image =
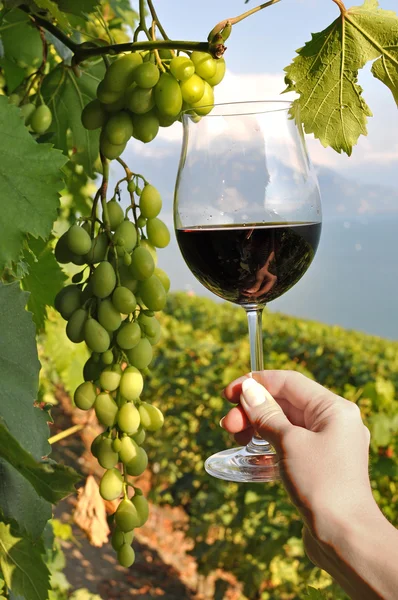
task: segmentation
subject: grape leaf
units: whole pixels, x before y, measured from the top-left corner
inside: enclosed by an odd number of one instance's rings
[[[19,115],[19,109],[9,104],[6,97],[0,97],[0,134],[2,141],[0,149],[0,182],[3,198],[7,198],[7,202],[3,202],[2,210],[0,214],[0,272],[12,262],[19,259],[26,233],[36,237],[47,238],[51,231],[53,223],[57,216],[57,209],[59,205],[59,191],[63,186],[60,168],[64,165],[67,159],[59,152],[51,148],[50,144],[39,144],[32,138]]]
[[[97,6],[99,6],[100,2],[99,0],[55,0],[61,10],[67,13],[71,13],[81,17],[83,13],[90,13],[94,11]]]
[[[55,146],[67,154],[70,147],[68,143],[68,129],[72,134],[72,141],[74,160],[83,166],[88,175],[93,175],[93,165],[98,155],[99,149],[99,130],[89,131],[84,128],[81,122],[81,112],[85,105],[96,96],[96,89],[104,74],[104,66],[101,59],[86,69],[82,73],[81,77],[77,78],[71,69],[64,65],[60,65],[51,72],[45,79],[41,91],[46,102],[51,108],[54,118],[55,135],[53,139]]]
[[[123,22],[133,28],[136,26],[139,16],[136,10],[133,9],[129,1],[130,0],[110,0],[109,3],[111,8],[117,17],[122,18]]]
[[[12,591],[15,596],[20,596],[26,600],[47,600],[50,586],[50,573],[41,555],[41,551],[40,547],[36,546],[29,540],[17,534],[12,531],[10,526],[0,521],[0,567],[7,585]]]
[[[307,587],[307,592],[305,598],[307,598],[311,600],[324,600],[327,598],[326,597],[321,590],[311,587]]]
[[[10,433],[18,439],[25,450],[31,453],[37,461],[52,451],[48,441],[47,413],[33,406],[37,395],[40,364],[38,360],[35,338],[35,327],[30,314],[24,309],[29,295],[21,290],[18,282],[11,284],[0,284],[0,380],[2,384],[0,394],[0,415]],[[29,482],[4,461],[0,459],[0,508],[7,519],[15,519],[19,524],[21,530],[29,532],[33,537],[39,536],[51,514],[51,504],[38,497]]]
[[[53,462],[39,462],[35,460],[31,454],[24,450],[17,440],[10,434],[8,430],[0,420],[0,457],[5,460],[27,479],[37,492],[37,494],[49,502],[55,504],[66,496],[75,491],[74,484],[78,482],[81,478],[74,470],[69,467]]]
[[[9,59],[5,57],[0,59],[0,65],[3,70],[7,85],[7,89],[10,94],[15,91],[17,87],[21,84],[25,76],[25,70]]]
[[[373,69],[374,74],[391,88],[395,95],[397,94],[398,72],[398,55],[397,51],[398,35],[398,18],[395,13],[377,8],[377,0],[365,0],[364,5],[341,10],[341,16],[323,31],[312,35],[312,40],[297,51],[298,55],[289,66],[285,68],[286,74],[287,91],[294,91],[300,95],[293,103],[290,113],[297,121],[303,123],[306,132],[314,134],[325,147],[330,146],[338,152],[344,151],[351,156],[353,146],[357,143],[359,136],[367,134],[367,117],[372,116],[371,111],[362,96],[362,89],[357,82],[358,70],[364,67],[367,62],[379,58]]]
[[[35,0],[35,4],[40,8],[45,10],[49,12],[53,18],[57,20],[58,24],[65,29],[68,30],[70,29],[70,25],[66,16],[61,11],[56,3],[52,0]]]
[[[29,66],[34,67],[39,67],[43,59],[43,46],[39,31],[32,23],[28,15],[19,9],[15,9],[7,13],[2,22],[0,29],[0,34],[3,44],[5,57],[13,62],[18,66],[22,68]]]
[[[43,329],[46,315],[46,306],[53,306],[55,297],[58,292],[63,286],[66,277],[55,259],[53,252],[52,247],[42,240],[36,240],[31,237],[28,241],[30,251],[25,252],[25,260],[28,265],[29,271],[21,282],[23,289],[31,293],[29,297],[28,308],[33,314],[33,319],[38,329]]]

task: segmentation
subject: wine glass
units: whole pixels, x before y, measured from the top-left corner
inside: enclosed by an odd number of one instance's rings
[[[215,105],[209,113],[201,118],[183,112],[183,143],[175,191],[174,220],[177,241],[186,264],[198,280],[217,296],[243,307],[247,313],[250,342],[252,376],[263,369],[262,312],[265,305],[285,293],[300,280],[310,266],[318,246],[321,229],[321,204],[317,177],[308,157],[302,129],[289,115],[290,103],[285,101],[253,101]],[[270,444],[255,434],[248,446],[220,451],[206,460],[205,468],[208,473],[221,479],[246,482],[272,481],[279,478],[278,458]]]

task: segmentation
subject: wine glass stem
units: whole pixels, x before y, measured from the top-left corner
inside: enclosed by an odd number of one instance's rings
[[[263,306],[257,305],[248,305],[245,309],[247,315],[250,345],[250,354],[251,370],[253,374],[264,369],[263,349],[262,328],[262,322]],[[257,454],[263,454],[272,452],[270,444],[256,433],[255,433],[252,439],[246,447],[247,451]]]

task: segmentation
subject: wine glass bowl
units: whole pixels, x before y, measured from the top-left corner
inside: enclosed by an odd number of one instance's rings
[[[175,191],[174,218],[177,241],[186,264],[198,280],[213,293],[245,308],[248,318],[251,353],[251,368],[254,373],[264,368],[262,351],[261,314],[265,305],[283,294],[299,281],[309,267],[315,255],[321,231],[321,204],[317,178],[308,156],[301,127],[289,116],[290,103],[282,101],[255,101],[215,105],[210,113],[199,120],[188,113],[183,113],[183,143]],[[216,477],[237,481],[270,481],[278,478],[277,456],[267,442],[255,436],[247,447],[222,451],[206,460],[206,470]]]

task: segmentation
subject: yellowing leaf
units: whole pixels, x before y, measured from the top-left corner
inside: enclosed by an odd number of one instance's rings
[[[312,40],[297,51],[298,55],[286,70],[285,82],[289,85],[286,91],[296,91],[300,97],[294,101],[291,112],[297,121],[303,123],[306,132],[314,134],[324,146],[330,146],[340,153],[342,151],[351,156],[353,146],[357,143],[359,136],[367,134],[367,117],[373,116],[362,95],[362,89],[357,82],[358,70],[364,67],[367,62],[378,59],[373,67],[373,74],[390,87],[396,99],[398,98],[398,17],[394,12],[379,9],[377,0],[366,0],[363,5],[342,10],[340,16],[324,31],[312,35]]]

